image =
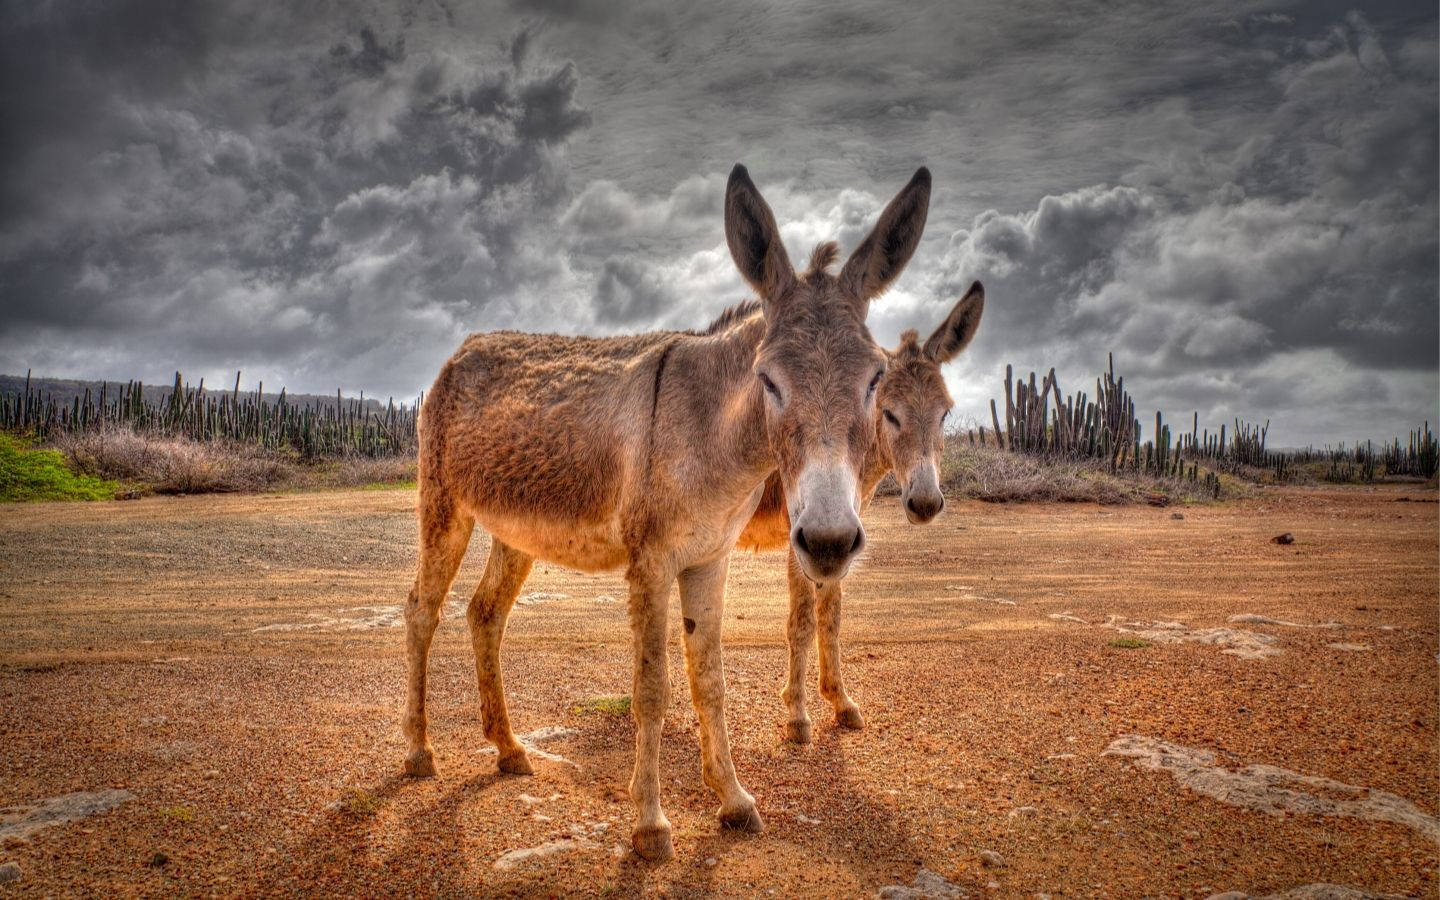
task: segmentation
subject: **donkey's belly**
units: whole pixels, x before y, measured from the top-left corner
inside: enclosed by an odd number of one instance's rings
[[[628,552],[623,544],[618,520],[597,524],[557,523],[536,519],[522,519],[494,513],[476,512],[476,522],[496,539],[518,550],[540,559],[581,571],[594,572],[610,571],[624,566],[628,559]]]
[[[784,548],[788,545],[790,533],[790,525],[788,517],[783,510],[757,512],[749,521],[735,543],[739,549],[756,552]]]

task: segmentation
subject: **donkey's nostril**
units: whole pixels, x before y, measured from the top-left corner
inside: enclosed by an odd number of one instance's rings
[[[914,495],[906,500],[905,505],[914,520],[923,523],[933,519],[943,509],[944,503],[943,495],[937,495],[933,497]]]
[[[854,523],[834,527],[812,526],[795,529],[792,535],[793,545],[807,564],[807,569],[814,577],[831,578],[842,572],[848,562],[864,545],[864,530]]]
[[[811,554],[811,550],[805,538],[804,532],[804,528],[797,528],[794,537],[794,542],[799,550],[807,554]]]

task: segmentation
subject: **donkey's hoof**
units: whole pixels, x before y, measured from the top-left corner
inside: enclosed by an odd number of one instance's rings
[[[534,775],[534,769],[523,749],[508,755],[500,755],[498,759],[499,772],[516,775]]]
[[[864,720],[858,708],[852,705],[836,711],[836,723],[843,728],[859,730],[864,728]]]
[[[748,805],[729,810],[721,809],[718,814],[719,820],[724,828],[733,829],[755,834],[763,833],[765,826],[753,802]]]
[[[405,775],[413,777],[435,777],[437,773],[432,750],[427,747],[410,753],[405,760],[403,770]]]
[[[636,828],[632,833],[632,846],[638,856],[652,863],[665,862],[675,857],[670,828],[667,824]]]
[[[784,730],[784,739],[788,742],[799,744],[808,744],[811,740],[812,723],[808,720],[793,720],[786,723]]]

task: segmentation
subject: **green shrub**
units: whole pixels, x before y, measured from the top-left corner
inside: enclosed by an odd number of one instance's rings
[[[121,487],[120,483],[74,472],[61,451],[31,448],[25,440],[10,434],[0,434],[0,502],[18,502],[44,500],[112,500]]]
[[[572,708],[572,713],[579,714],[593,712],[616,716],[624,716],[630,714],[631,704],[631,698],[627,695],[620,695],[616,696],[601,696],[590,698],[577,702]]]

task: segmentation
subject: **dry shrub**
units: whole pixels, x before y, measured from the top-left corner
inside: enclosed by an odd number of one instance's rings
[[[956,437],[947,441],[942,463],[941,482],[947,494],[994,502],[1044,501],[1113,504],[1181,500],[1211,500],[1202,483],[1193,483],[1185,479],[1164,479],[1129,470],[1112,474],[1103,461],[1052,459],[963,443]],[[1246,492],[1232,479],[1225,479],[1226,497]]]
[[[223,440],[199,442],[183,438],[140,433],[119,426],[96,432],[57,435],[52,444],[66,454],[79,471],[139,485],[159,493],[251,492],[293,488],[302,489],[404,484],[415,481],[416,462],[413,456],[381,457],[336,457],[306,462],[289,453],[267,450],[245,443]]]
[[[943,459],[941,478],[947,493],[993,502],[1042,501],[1118,504],[1143,499],[1141,487],[1111,475],[1098,462],[1052,460],[986,447],[973,447],[953,440],[947,447]]]
[[[258,491],[282,487],[291,480],[293,465],[284,458],[249,446],[224,442],[203,443],[181,438],[142,434],[121,427],[94,432],[58,435],[54,444],[67,455],[78,469],[93,475],[142,484],[159,493],[190,493]]]
[[[333,458],[302,466],[296,474],[297,483],[304,487],[355,487],[412,483],[416,480],[417,464],[414,456],[391,456],[378,458],[358,457]]]

